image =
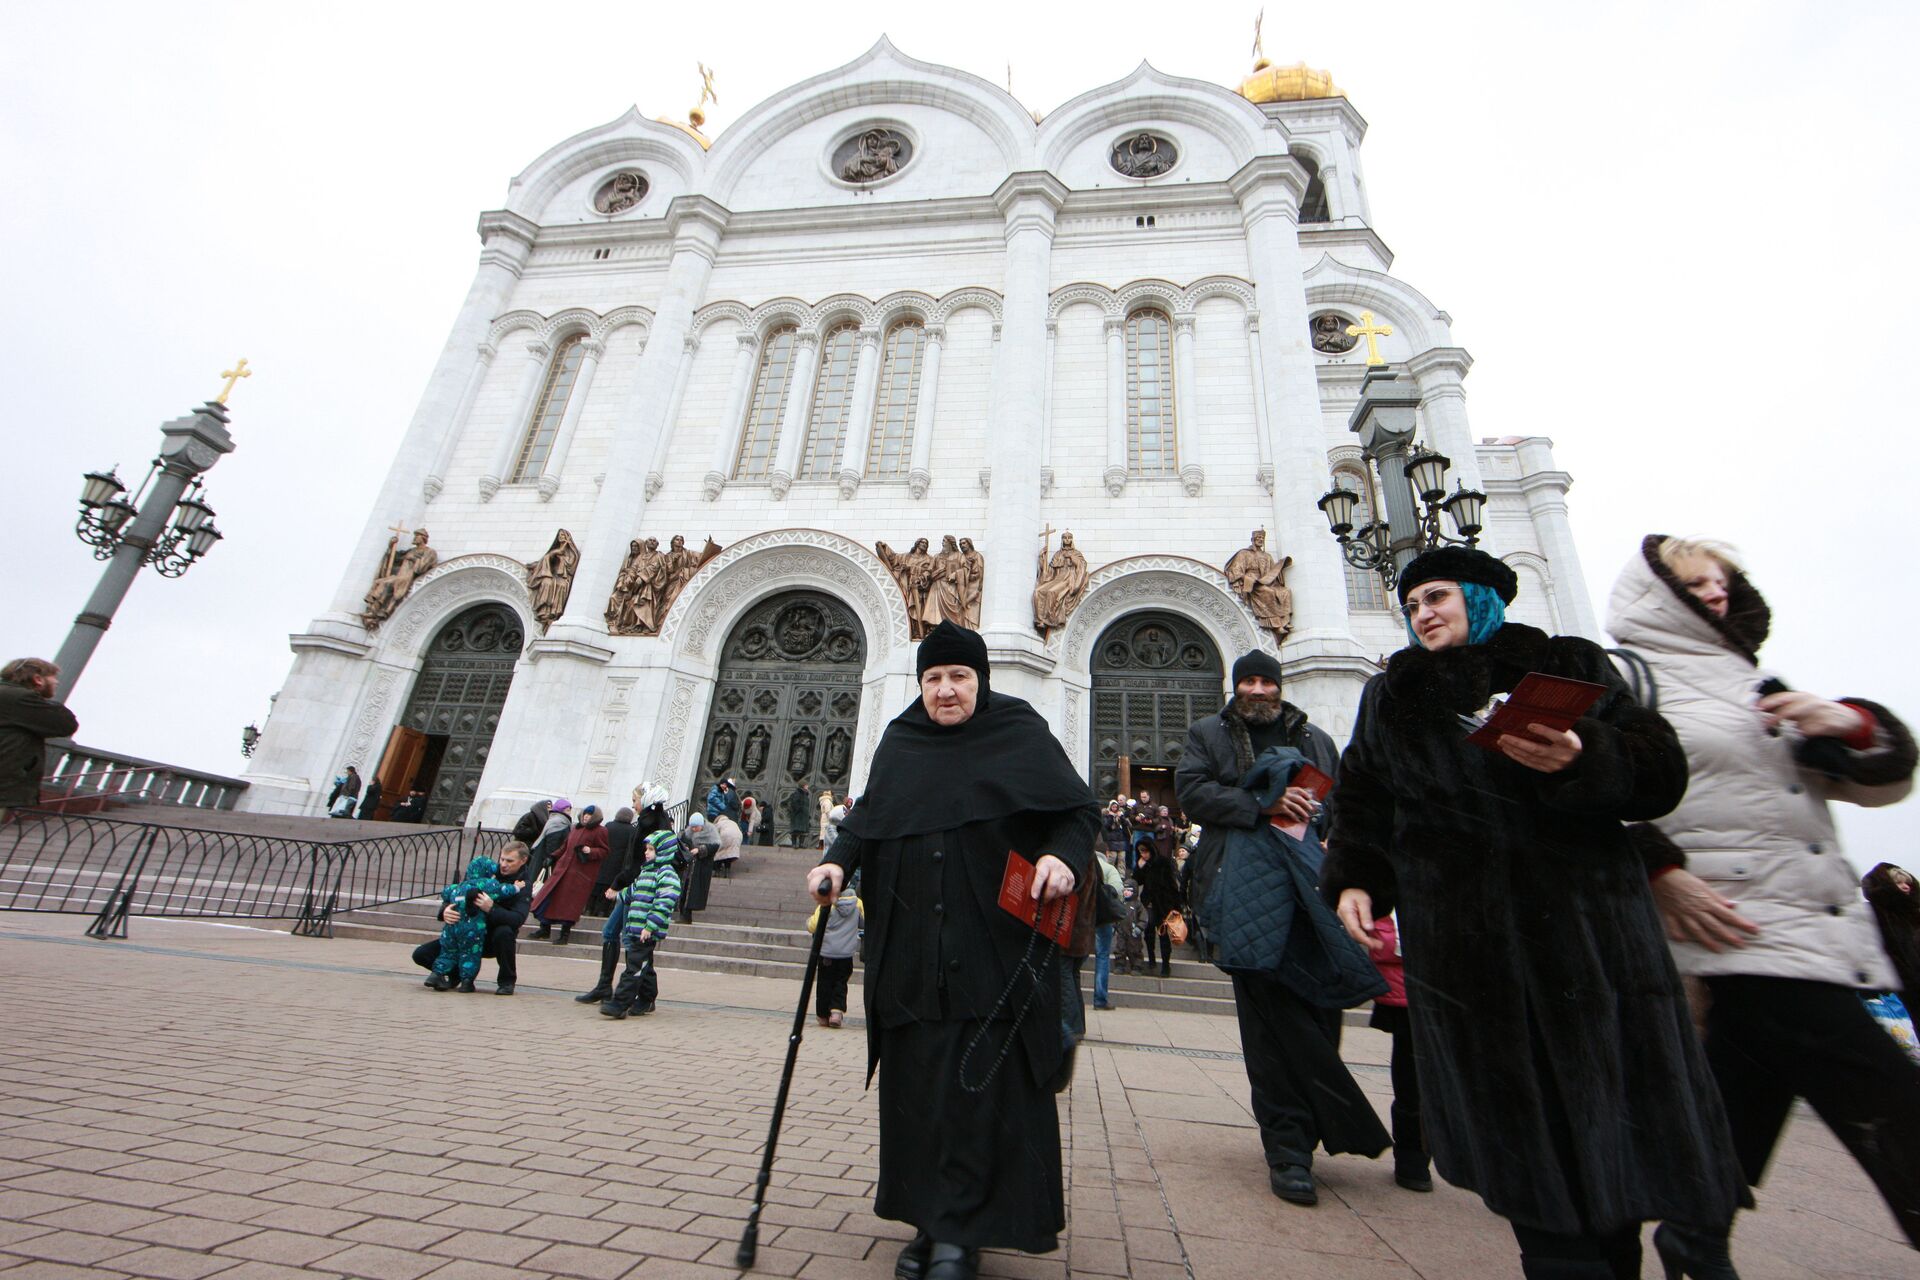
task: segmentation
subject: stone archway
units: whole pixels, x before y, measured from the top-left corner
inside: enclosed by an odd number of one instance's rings
[[[427,792],[426,823],[462,826],[478,794],[479,784],[525,639],[524,629],[518,613],[505,603],[493,602],[469,607],[443,625],[426,647],[423,664],[395,730],[396,736],[419,735],[416,760],[401,783]]]
[[[1120,792],[1120,757],[1129,759],[1129,794],[1146,789],[1154,802],[1172,805],[1173,773],[1181,761],[1188,726],[1202,717],[1217,712],[1223,704],[1224,670],[1219,649],[1205,630],[1179,614],[1163,610],[1143,610],[1118,618],[1102,632],[1091,653],[1091,703],[1089,711],[1089,775],[1096,795],[1104,800]]]

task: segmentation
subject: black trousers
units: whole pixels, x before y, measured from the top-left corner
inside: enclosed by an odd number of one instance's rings
[[[482,951],[483,958],[493,958],[498,960],[497,981],[510,985],[517,983],[517,928],[504,925],[494,925],[489,927]],[[416,948],[412,954],[413,963],[425,969],[431,969],[440,954],[440,943],[437,937]]]
[[[1168,915],[1167,911],[1150,911],[1145,936],[1146,955],[1149,966],[1155,963],[1157,938],[1160,958],[1170,963],[1172,957],[1172,940],[1160,930]]]
[[[1512,1229],[1521,1250],[1523,1274],[1530,1280],[1640,1280],[1642,1253],[1639,1226],[1624,1229],[1611,1235],[1564,1235],[1544,1231],[1514,1223]]]
[[[1277,979],[1261,975],[1235,974],[1233,983],[1244,1061],[1251,1088],[1252,1104],[1269,1167],[1290,1164],[1311,1166],[1314,1147],[1321,1146],[1330,1154],[1355,1153],[1374,1158],[1391,1145],[1390,1137],[1339,1055],[1342,1011],[1312,1007]]]
[[[1920,1070],[1873,1019],[1854,990],[1838,985],[1783,978],[1724,976],[1705,979],[1713,1000],[1706,1021],[1706,1054],[1727,1111],[1736,1151],[1749,1184],[1760,1183],[1795,1097],[1805,1098],[1874,1182],[1911,1243],[1920,1249]]]
[[[1405,1006],[1382,1005],[1376,1001],[1369,1022],[1371,1028],[1388,1032],[1391,1037],[1390,1075],[1393,1097],[1390,1111],[1392,1136],[1397,1166],[1424,1166],[1428,1159],[1421,1123],[1421,1102],[1418,1078],[1415,1068],[1414,1033],[1411,1018]]]
[[[816,1014],[823,1018],[833,1011],[846,1012],[850,978],[853,970],[853,957],[821,957],[817,974],[816,997]]]
[[[625,1009],[650,1006],[655,1002],[658,992],[658,983],[654,960],[658,939],[641,942],[634,936],[628,936],[625,945],[626,967],[611,998],[613,1003]]]

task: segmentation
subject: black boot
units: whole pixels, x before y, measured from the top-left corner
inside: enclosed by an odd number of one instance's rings
[[[1433,1188],[1428,1154],[1424,1147],[1423,1135],[1416,1112],[1410,1112],[1397,1098],[1390,1106],[1393,1133],[1394,1181],[1404,1189],[1417,1192],[1430,1192]]]
[[[565,945],[569,943],[573,926],[572,922],[563,922],[560,927],[560,934],[554,939],[555,945]]]
[[[978,1280],[979,1249],[950,1244],[934,1243],[929,1253],[927,1265],[923,1275],[925,1280]]]
[[[912,1240],[902,1250],[897,1260],[894,1273],[897,1280],[922,1280],[933,1241],[924,1231],[918,1231]]]
[[[533,940],[546,940],[550,935],[550,925],[543,921],[540,924],[535,934],[531,936]]]
[[[1716,1237],[1662,1223],[1654,1232],[1653,1241],[1663,1267],[1666,1280],[1679,1280],[1683,1276],[1696,1280],[1738,1280],[1738,1275],[1730,1261],[1727,1236],[1723,1234]]]
[[[573,998],[577,1003],[592,1004],[608,999],[612,993],[614,971],[620,955],[620,945],[616,942],[603,942],[599,979],[592,989]]]
[[[1160,972],[1160,976],[1164,978],[1169,977],[1171,972],[1170,965],[1170,958],[1163,958],[1161,962]]]
[[[454,983],[449,976],[435,972],[428,980],[427,985],[434,990],[442,992],[453,989]]]
[[[1309,1166],[1297,1164],[1283,1164],[1270,1168],[1270,1188],[1276,1196],[1291,1203],[1308,1206],[1317,1204],[1317,1193]]]
[[[460,981],[457,986],[456,990],[461,993],[474,993],[476,989],[473,979],[467,978]]]

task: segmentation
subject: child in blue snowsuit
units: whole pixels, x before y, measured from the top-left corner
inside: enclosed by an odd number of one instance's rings
[[[452,976],[458,973],[460,991],[474,991],[473,980],[479,971],[487,930],[487,914],[477,908],[473,899],[484,892],[498,905],[512,898],[519,891],[516,882],[500,882],[498,864],[492,857],[479,856],[470,861],[463,881],[444,887],[440,894],[443,905],[459,906],[462,918],[456,923],[442,925],[440,953],[433,963],[430,984],[435,990],[449,990],[453,985]]]

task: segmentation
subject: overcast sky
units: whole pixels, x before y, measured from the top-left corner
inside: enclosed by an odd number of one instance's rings
[[[285,638],[322,610],[474,272],[476,213],[503,205],[508,179],[554,143],[626,111],[681,115],[697,95],[696,59],[717,69],[716,134],[761,99],[860,55],[884,30],[905,53],[1003,82],[1043,113],[1139,64],[1231,86],[1247,73],[1255,3],[925,6],[490,4],[16,4],[0,7],[1,347],[6,353],[10,558],[2,656],[55,651],[99,570],[71,532],[81,471],[114,463],[135,484],[157,442],[156,425],[210,397],[240,354],[258,371],[232,398],[237,449],[209,478],[224,544],[178,582],[143,574],[72,698],[83,743],[238,774],[240,727],[263,719],[291,661]],[[1377,229],[1398,256],[1393,270],[1446,310],[1476,365],[1466,384],[1475,435],[1546,434],[1575,480],[1571,516],[1597,605],[1645,531],[1716,535],[1740,546],[1777,619],[1764,659],[1798,687],[1875,697],[1920,722],[1920,677],[1907,655],[1920,614],[1905,536],[1920,505],[1912,362],[1902,354],[1920,281],[1913,217],[1920,183],[1920,95],[1912,69],[1920,6],[1894,3],[1411,4],[1271,5],[1267,55],[1329,69],[1370,124],[1363,153]],[[1920,803],[1847,818],[1854,861],[1920,861]]]

